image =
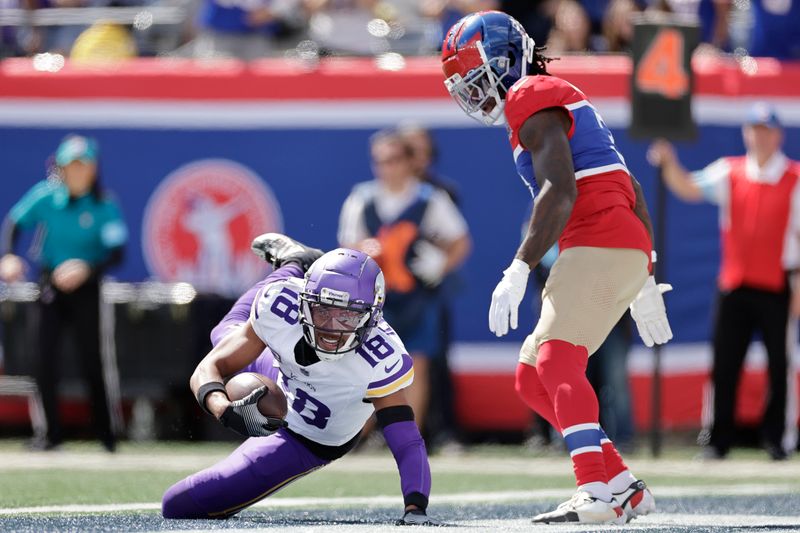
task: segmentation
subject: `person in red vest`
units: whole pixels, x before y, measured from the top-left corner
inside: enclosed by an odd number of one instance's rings
[[[790,307],[794,316],[800,315],[800,289],[796,291],[800,261],[800,164],[787,158],[782,149],[784,136],[782,126],[774,109],[766,103],[756,103],[750,110],[742,131],[746,155],[721,158],[700,171],[690,174],[680,163],[671,144],[660,139],[650,147],[648,156],[652,164],[661,167],[666,186],[677,196],[686,201],[708,201],[720,206],[721,264],[718,280],[718,296],[713,337],[712,393],[704,412],[713,413],[713,419],[705,421],[699,442],[707,446],[703,454],[707,458],[723,459],[733,444],[736,391],[745,355],[755,332],[759,330],[767,352],[770,388],[762,425],[763,446],[773,460],[784,460],[797,446],[797,393],[789,362],[788,334]]]

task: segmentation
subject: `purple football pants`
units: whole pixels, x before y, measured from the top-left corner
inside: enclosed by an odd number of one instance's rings
[[[270,495],[296,480],[329,463],[312,454],[307,448],[284,430],[280,430],[274,434],[266,437],[253,437],[248,439],[228,457],[216,464],[184,479],[168,489],[162,498],[162,513],[165,518],[225,518]]]
[[[226,459],[175,484],[167,490],[162,499],[162,513],[165,518],[223,518],[231,515],[286,486],[291,482],[329,463],[317,457],[287,432],[280,430],[271,436],[249,438]],[[292,276],[302,277],[303,273],[297,265],[290,264],[276,271],[243,294],[211,334],[212,345],[216,345],[234,327],[239,327],[249,319],[251,305],[265,284]],[[241,372],[257,372],[277,381],[278,369],[273,364],[273,353],[266,348],[259,357],[245,368]]]

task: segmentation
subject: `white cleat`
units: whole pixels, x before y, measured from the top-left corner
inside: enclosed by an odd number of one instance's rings
[[[624,491],[620,493],[614,493],[614,498],[620,503],[627,515],[629,521],[640,516],[644,516],[656,510],[655,500],[651,492],[644,481],[638,480],[633,483]]]
[[[616,500],[609,502],[602,501],[585,491],[578,491],[570,500],[559,505],[556,510],[538,515],[532,519],[534,523],[572,523],[621,525],[626,523],[627,519],[626,513]]]
[[[288,262],[295,262],[301,265],[304,271],[308,269],[313,262],[323,254],[321,250],[309,247],[285,235],[278,233],[265,233],[253,239],[251,246],[251,250],[260,258],[270,264],[275,268],[279,268]]]

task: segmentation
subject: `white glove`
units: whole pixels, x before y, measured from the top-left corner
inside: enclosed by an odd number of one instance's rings
[[[420,240],[415,244],[414,249],[416,255],[409,265],[412,272],[429,287],[435,287],[439,285],[444,277],[447,260],[447,256],[445,252],[438,247],[428,241]]]
[[[656,285],[654,276],[650,275],[630,306],[631,315],[635,322],[640,336],[647,347],[651,347],[655,344],[664,344],[670,340],[673,335],[667,317],[662,294],[673,289],[670,284],[660,284]]]
[[[530,267],[524,262],[515,258],[511,264],[504,272],[504,276],[493,291],[491,304],[489,312],[489,329],[499,337],[505,335],[509,329],[509,316],[510,318],[510,327],[515,330],[518,325],[518,308],[524,296],[530,271]]]

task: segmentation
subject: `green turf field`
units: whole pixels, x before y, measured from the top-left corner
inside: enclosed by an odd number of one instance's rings
[[[157,511],[163,490],[184,476],[214,463],[233,449],[234,444],[123,444],[117,454],[107,454],[94,444],[70,444],[58,452],[26,452],[21,441],[1,441],[0,452],[0,530],[38,531],[63,530],[153,531],[167,529],[249,529],[255,527],[275,527],[313,531],[382,530],[399,514],[402,504],[395,464],[388,450],[352,454],[294,484],[229,521],[163,521]],[[737,451],[729,461],[711,463],[692,460],[694,448],[671,449],[658,461],[640,453],[628,460],[633,471],[654,489],[662,513],[638,520],[626,527],[655,527],[654,531],[717,531],[740,530],[767,531],[800,530],[800,459],[779,463],[768,461],[764,453],[756,451]],[[569,497],[574,487],[570,463],[565,453],[535,451],[522,446],[480,446],[455,454],[432,456],[433,487],[430,512],[456,529],[479,527],[488,520],[509,531],[528,530],[528,518]]]

